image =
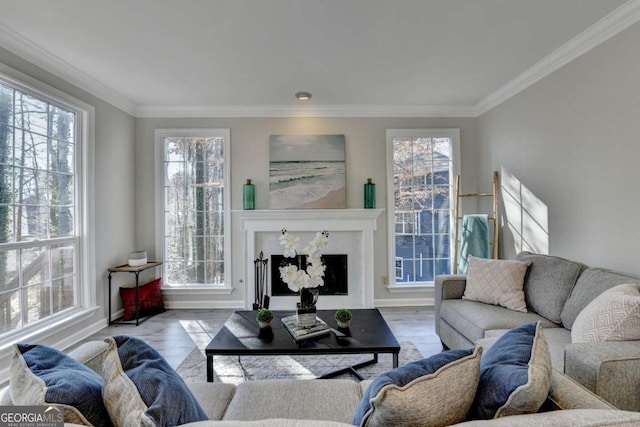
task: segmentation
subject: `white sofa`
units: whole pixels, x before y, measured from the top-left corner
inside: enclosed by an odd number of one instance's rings
[[[192,423],[188,426],[298,426],[302,427],[350,425],[363,394],[370,381],[357,382],[350,380],[333,379],[329,380],[285,380],[244,382],[237,386],[223,383],[187,383],[190,389],[205,411],[211,421]],[[620,411],[557,371],[553,371],[549,396],[540,413],[521,416],[514,416],[488,421],[473,421],[460,424],[472,426],[558,426],[567,425],[576,426],[585,425],[592,426],[601,424],[625,426],[640,425],[640,413]],[[100,374],[106,346],[104,342],[94,341],[83,344],[68,354]],[[12,405],[8,385],[0,393],[0,405]]]

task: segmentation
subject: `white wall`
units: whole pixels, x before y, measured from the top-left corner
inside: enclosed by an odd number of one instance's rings
[[[268,209],[268,192],[269,134],[344,134],[346,138],[346,150],[347,208],[363,208],[363,184],[370,176],[377,185],[377,208],[386,208],[386,188],[385,133],[387,128],[459,128],[461,132],[461,153],[462,168],[465,172],[465,189],[475,191],[476,165],[475,119],[469,118],[259,118],[214,119],[155,118],[151,119],[137,119],[136,134],[136,213],[137,217],[136,240],[141,249],[154,253],[153,144],[154,128],[231,128],[232,209],[242,209],[242,185],[248,177],[256,186],[256,209]],[[375,280],[374,299],[388,305],[398,304],[405,305],[427,300],[433,297],[429,292],[401,294],[390,294],[382,284],[381,276],[387,275],[387,251],[386,214],[382,214],[378,221],[378,230],[375,234]],[[233,285],[237,289],[230,295],[216,295],[217,302],[244,300],[243,287],[245,266],[240,261],[245,259],[232,248],[232,267]],[[243,238],[237,224],[233,224],[232,244]],[[490,173],[485,179],[490,185],[491,177]]]
[[[514,97],[478,118],[479,173],[486,175],[492,170],[506,168],[513,176],[512,184],[522,185],[525,206],[524,223],[520,229],[531,238],[544,239],[542,227],[531,219],[545,217],[545,207],[548,212],[548,250],[551,254],[578,260],[590,265],[619,269],[632,273],[640,273],[640,247],[638,240],[640,233],[640,187],[638,173],[640,158],[640,43],[640,23],[628,29],[565,66]],[[517,235],[505,226],[503,230],[503,257],[510,258],[516,255]]]
[[[128,253],[135,247],[135,186],[131,184],[134,180],[134,136],[135,122],[134,118],[109,104],[62,80],[5,50],[0,47],[0,62],[70,95],[95,107],[95,184],[94,188],[95,206],[95,232],[94,237],[96,264],[96,274],[91,284],[96,290],[97,303],[100,307],[93,317],[87,320],[84,325],[62,331],[43,344],[54,345],[71,337],[81,338],[92,328],[100,328],[106,326],[107,310],[107,268],[126,262]],[[119,298],[115,285],[114,301]]]

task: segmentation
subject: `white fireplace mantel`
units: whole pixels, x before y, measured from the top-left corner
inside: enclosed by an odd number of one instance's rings
[[[252,260],[256,258],[262,249],[256,246],[257,237],[258,233],[268,233],[279,232],[284,228],[291,232],[314,232],[326,230],[332,233],[346,232],[355,233],[358,237],[359,252],[360,260],[353,264],[360,266],[357,302],[358,307],[352,308],[372,308],[374,304],[374,233],[377,228],[377,219],[384,210],[380,209],[305,209],[303,210],[259,210],[233,211],[234,219],[238,220],[245,237],[244,241],[246,262],[245,267],[246,288],[245,295],[245,307],[250,308],[254,300],[254,266]]]

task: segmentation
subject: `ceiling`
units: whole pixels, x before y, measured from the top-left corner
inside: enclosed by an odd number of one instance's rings
[[[136,116],[269,116],[302,114],[384,116],[474,116],[486,111],[639,19],[640,0],[197,0],[0,0],[0,46],[13,52]],[[296,91],[312,91],[312,99],[303,103],[293,97]]]

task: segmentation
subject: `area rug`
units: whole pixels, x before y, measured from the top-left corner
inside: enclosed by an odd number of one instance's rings
[[[372,358],[371,354],[362,355],[321,355],[283,356],[214,356],[214,381],[237,384],[244,381],[274,379],[314,379],[330,372],[368,360]],[[176,369],[179,375],[187,382],[199,382],[206,381],[206,359],[203,350],[196,347]],[[366,379],[371,378],[392,368],[392,354],[379,354],[378,363],[357,370]],[[419,350],[410,342],[402,342],[399,357],[399,365],[424,358]],[[345,374],[336,378],[355,378],[349,374]]]

